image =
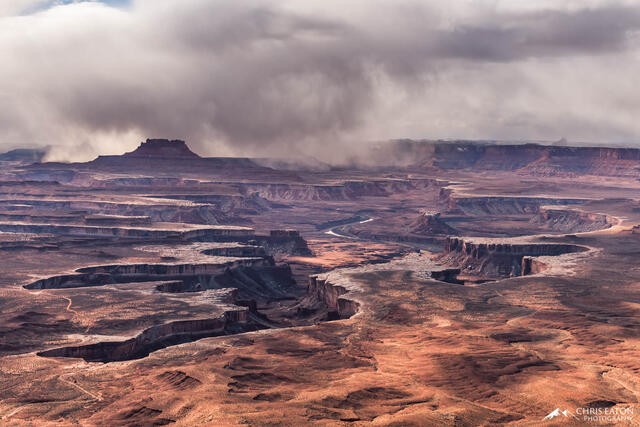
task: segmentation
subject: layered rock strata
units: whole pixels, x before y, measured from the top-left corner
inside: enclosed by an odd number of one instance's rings
[[[455,237],[450,237],[445,240],[444,251],[439,261],[452,265],[459,266],[465,273],[495,278],[519,276],[541,271],[541,266],[533,261],[532,257],[547,256],[557,256],[562,254],[588,251],[586,247],[577,245],[557,243],[502,243],[479,239],[472,240]]]

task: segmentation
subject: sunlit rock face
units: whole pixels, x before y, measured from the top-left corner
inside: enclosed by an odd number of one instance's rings
[[[534,271],[543,271],[539,265],[532,261],[531,257],[552,256],[557,256],[562,254],[587,251],[589,249],[583,246],[568,244],[528,242],[517,242],[483,239],[465,239],[453,237],[448,237],[445,242],[443,254],[441,258],[443,262],[452,263],[459,266],[467,273],[494,278],[518,276],[525,274],[530,274]]]

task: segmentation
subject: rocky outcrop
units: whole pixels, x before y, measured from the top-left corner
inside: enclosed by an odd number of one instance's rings
[[[211,289],[235,288],[238,292],[238,296],[244,300],[257,300],[270,301],[282,299],[290,299],[295,285],[290,267],[286,264],[272,266],[227,268],[217,274],[183,277],[182,280],[163,283],[156,286],[157,291],[173,293],[198,292]]]
[[[439,212],[423,211],[409,226],[409,230],[411,233],[423,235],[446,235],[457,234],[457,231],[441,220]]]
[[[243,266],[254,267],[273,266],[273,258],[246,258],[217,263],[169,264],[119,264],[88,267],[77,269],[75,274],[65,274],[38,280],[24,286],[25,289],[54,289],[78,287],[99,286],[109,284],[156,281],[161,280],[170,280],[192,278],[219,274],[226,269],[235,268]]]
[[[295,200],[348,200],[349,198],[344,187],[340,185],[316,185],[294,184],[257,184],[245,185],[242,189],[248,194],[256,194],[265,199],[278,201]]]
[[[307,294],[313,298],[324,303],[330,309],[329,320],[343,319],[348,318],[356,314],[359,310],[359,303],[353,300],[341,297],[348,292],[344,287],[333,284],[326,279],[318,276],[310,276],[309,282],[307,290]]]
[[[0,232],[66,235],[129,238],[144,238],[155,239],[178,238],[189,240],[198,240],[215,239],[223,237],[244,237],[253,235],[253,229],[237,227],[213,226],[188,230],[176,230],[138,227],[94,226],[50,224],[39,224],[15,222],[0,223]]]
[[[106,201],[80,200],[23,199],[8,201],[0,201],[0,206],[18,203],[27,208],[32,207],[39,209],[74,211],[83,211],[88,215],[96,214],[109,216],[134,217],[146,217],[155,222],[181,222],[195,224],[216,224],[227,222],[230,215],[235,215],[234,208],[222,209],[217,205],[176,200],[173,204],[169,200],[160,201],[153,200],[134,203],[125,203]]]
[[[81,222],[84,217],[80,214],[71,212],[67,213],[63,212],[57,213],[55,211],[39,212],[29,212],[17,210],[5,209],[10,212],[0,213],[0,221],[7,222],[23,222],[46,223],[72,223]]]
[[[88,183],[93,188],[102,188],[125,187],[129,189],[137,187],[143,188],[152,186],[158,188],[167,187],[172,188],[179,187],[183,187],[187,185],[193,185],[198,184],[192,180],[174,177],[155,177],[147,176],[143,177],[135,176],[125,176],[127,177],[122,177],[99,179],[92,178]]]
[[[412,233],[387,231],[381,231],[373,229],[355,228],[351,226],[347,226],[343,228],[342,227],[340,232],[348,236],[352,236],[364,240],[379,242],[387,242],[408,243],[412,245],[420,245],[421,247],[430,248],[436,250],[440,250],[442,242],[446,235],[432,235]]]
[[[239,308],[231,311],[226,311],[222,316],[208,319],[197,319],[177,321],[151,327],[145,330],[134,338],[123,341],[107,341],[89,345],[65,347],[39,352],[38,355],[44,357],[60,357],[81,358],[89,362],[109,362],[130,360],[142,358],[147,356],[152,352],[170,346],[194,341],[199,339],[241,332],[256,329],[248,324],[248,308]]]
[[[212,256],[235,257],[266,257],[267,254],[264,248],[260,246],[246,245],[238,245],[240,246],[217,247],[203,250],[202,253],[206,255]]]
[[[295,230],[272,230],[268,235],[258,234],[254,234],[252,229],[245,229],[249,232],[239,233],[230,232],[228,233],[211,233],[203,232],[200,229],[182,233],[183,238],[191,241],[206,242],[231,242],[242,243],[251,246],[261,246],[268,255],[276,255],[281,254],[307,256],[311,256],[312,253],[307,244],[306,240]],[[230,230],[238,229],[234,227],[229,227]]]
[[[563,254],[588,251],[586,247],[571,244],[551,243],[502,243],[483,240],[467,240],[455,237],[448,237],[445,242],[443,254],[440,258],[440,262],[460,267],[466,274],[496,278],[518,276],[541,271],[542,267],[534,262],[530,257],[549,256],[557,256]]]
[[[540,273],[548,269],[547,265],[535,257],[526,256],[522,258],[521,275],[524,276]]]
[[[554,231],[567,233],[586,232],[610,228],[616,220],[612,217],[604,214],[591,213],[578,210],[547,208],[540,208],[538,214],[532,218],[530,222],[534,224],[540,225],[550,230]]]
[[[114,277],[123,277],[130,278],[134,276],[141,276],[145,277],[156,276],[189,276],[204,275],[216,273],[225,268],[232,268],[242,266],[249,266],[256,267],[273,265],[273,258],[243,258],[241,259],[234,259],[217,263],[201,263],[151,264],[147,263],[139,264],[123,264],[105,265],[81,268],[75,271],[82,273],[102,273],[109,274]]]
[[[456,213],[474,217],[491,216],[530,216],[529,222],[542,228],[551,231],[563,233],[586,232],[608,228],[616,223],[616,219],[606,214],[592,213],[580,209],[576,206],[586,204],[591,200],[574,198],[519,197],[503,196],[458,196],[447,193],[443,199],[447,204],[448,213]]]
[[[46,289],[58,289],[84,287],[99,286],[103,286],[110,283],[115,283],[112,276],[107,273],[83,273],[81,274],[70,274],[54,276],[45,279],[41,279],[24,286],[25,289],[35,290]]]
[[[271,208],[272,203],[256,194],[242,195],[243,196],[235,195],[199,194],[182,194],[178,195],[172,194],[158,195],[154,198],[178,200],[185,200],[200,205],[214,207],[216,212],[218,220],[222,221],[230,217],[236,218],[237,216],[254,215],[267,211]]]
[[[88,215],[83,219],[87,225],[108,226],[134,226],[139,225],[147,226],[152,223],[150,216],[134,216],[112,215]]]
[[[418,180],[406,179],[389,179],[385,180],[357,181],[348,181],[338,184],[324,185],[272,183],[242,185],[240,189],[246,194],[254,193],[268,200],[276,200],[280,201],[293,200],[327,201],[332,200],[351,200],[367,196],[377,196],[382,197],[394,194],[415,190],[440,187],[443,182],[433,179],[422,179]]]
[[[533,215],[537,214],[542,206],[549,205],[572,205],[585,203],[589,200],[582,199],[552,198],[537,197],[485,196],[459,197],[453,196],[448,199],[449,201],[448,209],[452,212],[459,212],[469,215],[477,216],[488,215]]]
[[[295,230],[271,230],[269,236],[263,236],[255,235],[255,241],[264,248],[266,252],[273,255],[282,254],[304,256],[311,256],[312,253],[307,244],[306,240]]]
[[[154,282],[164,282],[156,286],[157,291],[173,293],[198,292],[214,289],[236,288],[239,296],[242,300],[261,300],[268,301],[291,298],[295,283],[290,266],[286,264],[275,265],[272,258],[248,258],[216,264],[141,264],[97,266],[78,269],[76,273],[53,276],[35,281],[23,287],[30,290],[76,288],[118,284]]]
[[[463,280],[458,279],[458,275],[461,273],[461,270],[457,268],[450,268],[446,269],[430,271],[432,272],[430,274],[433,279],[440,281],[457,284],[464,284]]]

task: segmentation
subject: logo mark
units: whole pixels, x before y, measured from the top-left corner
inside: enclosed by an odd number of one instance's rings
[[[557,408],[554,410],[542,419],[543,421],[547,420],[551,420],[559,416],[563,416],[566,418],[573,417],[571,418],[579,419],[578,417],[568,410],[564,409],[566,410],[561,411],[560,408]]]

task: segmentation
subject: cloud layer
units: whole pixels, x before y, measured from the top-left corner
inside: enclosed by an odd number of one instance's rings
[[[338,2],[334,1],[133,0],[128,7],[118,8],[94,1],[53,6],[34,13],[24,13],[53,3],[40,0],[18,0],[12,8],[0,9],[0,52],[5,60],[0,67],[0,146],[49,144],[61,147],[56,156],[74,159],[89,158],[98,153],[116,153],[133,147],[143,137],[186,138],[201,154],[282,155],[310,154],[330,160],[366,146],[363,141],[402,137],[528,139],[555,139],[640,142],[640,92],[634,82],[640,71],[640,3],[633,1],[435,1],[391,0]]]

